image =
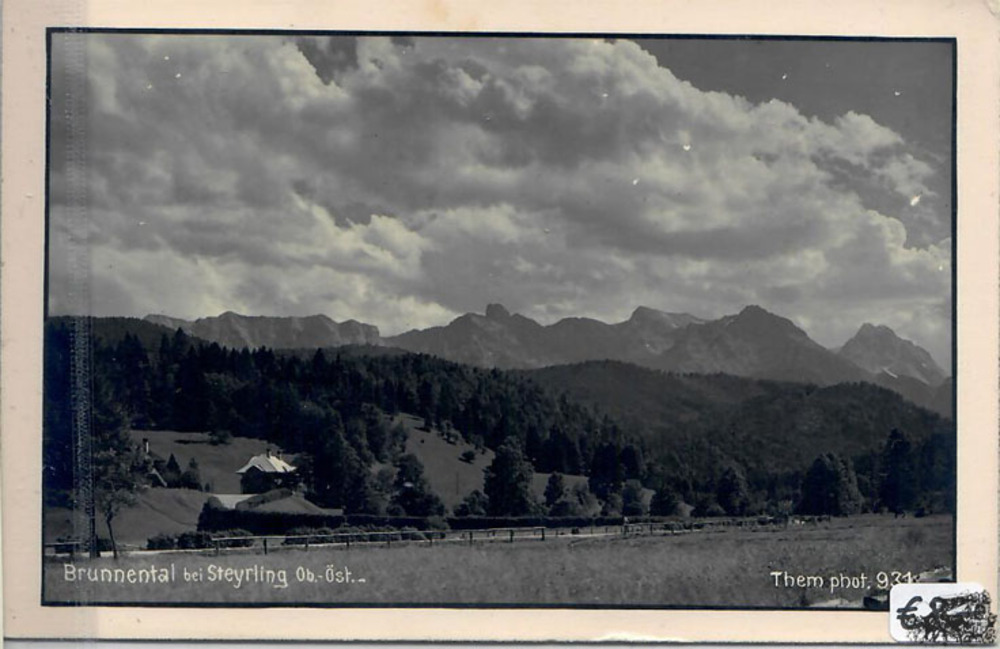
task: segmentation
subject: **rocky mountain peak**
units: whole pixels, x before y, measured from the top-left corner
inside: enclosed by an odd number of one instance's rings
[[[780,318],[772,313],[757,305],[746,305],[739,313],[737,317],[745,319]]]
[[[694,323],[701,323],[703,320],[687,313],[677,313],[667,312],[644,306],[639,306],[632,313],[627,323],[643,325],[651,325],[666,326],[670,328],[679,328]]]
[[[769,339],[779,335],[787,336],[806,337],[808,336],[789,319],[774,314],[756,305],[750,305],[743,308],[736,316],[730,316],[729,325],[754,336],[760,336],[765,339]]]
[[[657,310],[646,306],[638,306],[631,315],[630,319],[641,319],[654,318],[663,315],[663,312]]]
[[[838,352],[843,357],[874,374],[885,373],[892,377],[903,376],[910,377],[932,386],[940,384],[946,376],[945,372],[940,368],[927,351],[910,341],[899,336],[889,326],[864,323],[858,331]]]
[[[854,338],[857,339],[865,339],[869,338],[874,339],[885,339],[898,338],[897,334],[889,327],[885,325],[876,325],[865,322],[859,329]]]
[[[486,306],[485,316],[490,319],[497,320],[503,320],[511,317],[510,313],[503,305],[496,303],[492,303]]]

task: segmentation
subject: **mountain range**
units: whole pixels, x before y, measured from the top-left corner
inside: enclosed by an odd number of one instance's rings
[[[380,336],[377,327],[352,320],[338,323],[323,314],[304,317],[282,317],[248,316],[226,312],[218,316],[189,321],[162,315],[148,315],[144,320],[173,329],[182,329],[192,336],[232,348],[250,347],[266,347],[277,349],[320,347],[333,347],[355,344],[379,344]]]
[[[638,307],[627,321],[610,324],[588,318],[567,318],[547,326],[493,303],[481,314],[467,313],[444,325],[383,338],[375,326],[350,320],[338,323],[323,315],[304,317],[250,317],[230,312],[189,322],[157,314],[145,317],[147,321],[174,329],[180,328],[201,339],[232,347],[270,347],[276,349],[328,348],[349,345],[376,345],[432,355],[463,364],[504,369],[532,369],[597,360],[614,360],[674,373],[722,373],[736,376],[827,385],[848,382],[871,382],[893,390],[915,403],[951,417],[952,411],[952,383],[926,350],[896,335],[889,327],[866,324],[839,349],[830,350],[817,343],[790,320],[753,305],[716,320],[705,320],[691,315]]]
[[[466,364],[505,369],[526,369],[593,360],[613,359],[645,365],[673,346],[678,332],[689,325],[702,324],[703,320],[687,314],[666,313],[643,307],[638,308],[627,321],[611,324],[588,318],[566,318],[546,327],[519,314],[510,314],[502,305],[490,304],[483,315],[469,313],[459,317],[446,326],[411,331],[383,339],[386,344],[410,351],[430,354]]]

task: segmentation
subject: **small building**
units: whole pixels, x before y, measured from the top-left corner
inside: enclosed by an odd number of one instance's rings
[[[290,514],[321,515],[328,516],[341,516],[345,513],[342,508],[321,508],[307,500],[302,494],[288,489],[277,489],[265,493],[255,494],[213,494],[208,501],[217,509],[262,513],[274,512]]]
[[[151,451],[148,438],[142,438],[142,448],[143,456],[147,461],[147,471],[145,477],[147,482],[150,486],[165,488],[169,486],[162,474],[161,470],[165,465],[164,459]]]
[[[241,491],[245,494],[257,494],[266,492],[276,489],[294,489],[298,486],[299,478],[296,468],[283,460],[280,455],[273,455],[269,448],[266,453],[254,456],[242,467],[235,472],[241,476]]]

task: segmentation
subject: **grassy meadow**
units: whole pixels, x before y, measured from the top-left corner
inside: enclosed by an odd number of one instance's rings
[[[45,598],[47,602],[285,604],[482,604],[594,605],[599,606],[703,606],[791,608],[825,604],[837,599],[858,602],[871,588],[830,588],[829,575],[868,575],[869,584],[879,571],[919,572],[951,564],[953,553],[952,518],[940,516],[919,519],[866,515],[786,528],[728,529],[679,535],[600,538],[549,537],[547,541],[475,544],[410,544],[390,547],[283,549],[265,556],[260,553],[135,555],[121,559],[78,560],[72,565],[121,568],[175,565],[176,581],[166,584],[67,583],[63,560],[47,560],[45,575]],[[226,568],[241,570],[255,566],[286,572],[287,588],[258,583],[184,581],[184,571],[207,578],[210,572]],[[771,571],[824,577],[824,587],[775,587]],[[307,570],[322,576],[331,565],[331,581],[301,582],[295,577]]]
[[[229,494],[241,494],[240,476],[234,472],[253,456],[265,453],[268,448],[275,449],[275,445],[262,440],[243,437],[233,437],[228,444],[216,445],[211,444],[209,434],[201,432],[183,432],[164,430],[133,430],[129,432],[135,444],[141,444],[143,439],[148,439],[151,451],[166,460],[173,453],[182,471],[186,469],[189,461],[194,457],[198,463],[201,482],[211,485],[212,493]]]
[[[495,454],[493,450],[476,451],[475,447],[460,439],[448,442],[438,429],[423,429],[423,420],[404,414],[397,416],[396,421],[402,422],[408,433],[405,452],[414,454],[424,466],[425,474],[432,489],[449,509],[454,509],[472,490],[484,490],[484,471],[493,461]],[[544,501],[544,493],[550,473],[533,472],[531,490],[540,501]],[[567,490],[587,482],[587,477],[582,475],[563,475]],[[461,455],[467,451],[474,451],[472,462],[461,461]],[[653,491],[648,490],[647,503]]]
[[[211,494],[185,489],[148,488],[142,493],[134,506],[124,508],[113,521],[117,542],[137,547],[144,547],[148,538],[160,533],[175,534],[196,529],[199,515],[204,504]],[[58,538],[73,537],[78,533],[73,527],[74,513],[72,509],[47,505],[44,511],[44,538],[47,543],[55,542]],[[101,537],[108,537],[102,515],[99,511],[98,520],[98,532]]]

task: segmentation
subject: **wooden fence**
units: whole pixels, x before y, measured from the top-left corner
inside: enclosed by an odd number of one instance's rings
[[[255,548],[260,547],[265,555],[279,547],[283,549],[296,548],[307,550],[311,547],[391,547],[395,544],[426,544],[430,546],[443,543],[466,543],[470,545],[480,542],[509,542],[532,540],[546,541],[547,530],[543,527],[526,527],[522,528],[499,528],[457,531],[411,531],[353,532],[318,534],[217,537],[212,539],[212,548],[217,555],[224,549]]]
[[[812,516],[780,517],[761,516],[740,518],[685,519],[633,522],[624,521],[617,525],[591,525],[564,529],[539,526],[452,530],[415,530],[334,532],[323,534],[230,536],[210,538],[207,547],[163,550],[129,549],[129,552],[199,552],[212,551],[217,554],[225,550],[262,550],[265,555],[277,549],[308,549],[312,547],[391,547],[403,544],[469,544],[495,542],[544,541],[548,538],[598,537],[654,535],[670,535],[738,528],[786,527],[790,525],[815,524],[829,521],[829,517]],[[49,556],[68,555],[71,559],[78,553],[85,553],[89,545],[84,540],[68,540],[43,544]]]

